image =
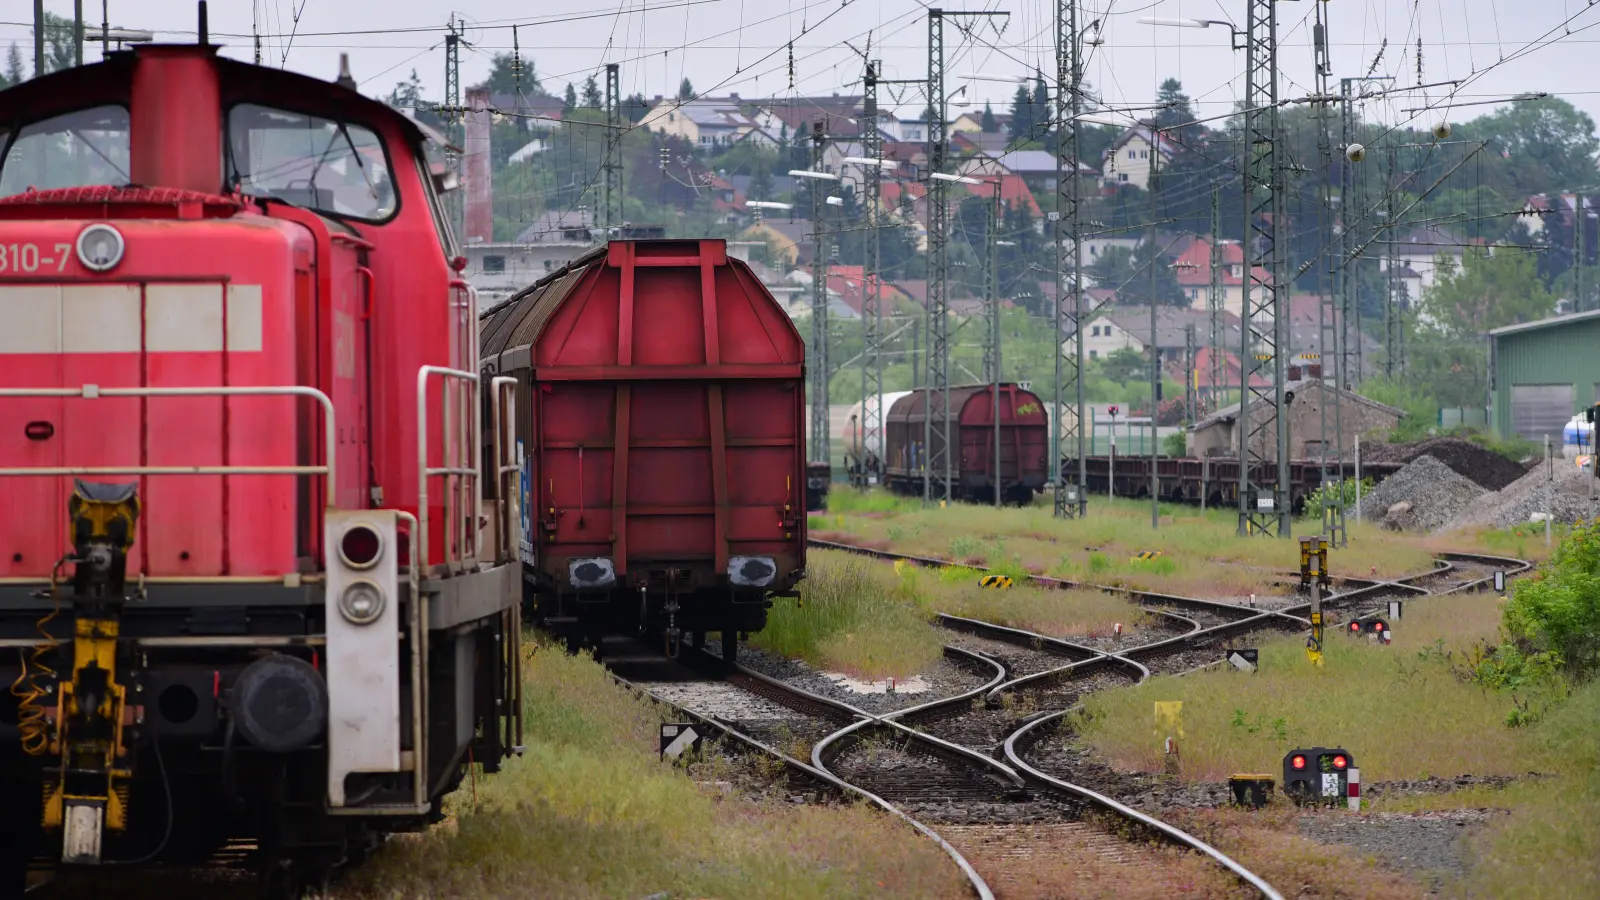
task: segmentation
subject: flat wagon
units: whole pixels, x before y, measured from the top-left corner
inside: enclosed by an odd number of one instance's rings
[[[952,494],[960,499],[993,503],[997,489],[1003,501],[1025,506],[1048,481],[1050,436],[1046,410],[1038,395],[1015,384],[999,385],[999,448],[996,456],[995,401],[993,385],[974,385],[951,388],[949,395],[951,422],[956,448],[951,460]],[[930,392],[920,388],[897,399],[885,418],[885,482],[896,493],[913,494],[922,491],[923,469],[929,456],[925,443],[925,408]],[[942,483],[943,465],[932,475]]]
[[[673,654],[682,635],[701,645],[708,631],[720,632],[723,658],[735,658],[738,635],[764,628],[773,593],[791,594],[805,567],[807,469],[804,442],[804,346],[788,315],[743,262],[729,258],[722,240],[614,241],[569,263],[481,317],[483,375],[515,379],[515,454],[520,472],[525,603],[535,619],[567,637],[572,649],[618,631],[660,633]]]

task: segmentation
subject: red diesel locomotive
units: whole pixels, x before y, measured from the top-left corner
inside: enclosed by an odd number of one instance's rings
[[[622,631],[662,634],[668,654],[675,656],[681,634],[700,647],[708,631],[720,632],[723,659],[734,661],[739,634],[764,628],[772,595],[791,595],[805,567],[807,480],[804,441],[804,345],[791,320],[745,263],[729,257],[722,240],[613,241],[557,270],[483,317],[483,378],[514,380],[525,588],[537,621],[598,653],[603,634]]]
[[[424,828],[473,761],[493,772],[520,744],[518,523],[514,497],[483,504],[480,493],[512,475],[508,394],[479,380],[476,296],[466,283],[417,124],[345,86],[220,58],[203,34],[199,45],[146,45],[0,91],[0,686],[0,896],[21,894],[29,865],[197,864],[220,856],[254,864],[269,896],[296,896],[339,864],[360,859],[384,833]]]

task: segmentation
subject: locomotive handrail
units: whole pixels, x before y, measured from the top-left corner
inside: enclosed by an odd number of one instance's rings
[[[428,709],[425,695],[427,684],[425,669],[428,657],[427,615],[422,606],[426,602],[420,587],[419,564],[425,565],[425,560],[418,555],[422,529],[417,517],[398,509],[395,515],[409,524],[409,540],[412,564],[407,566],[408,584],[410,595],[409,645],[411,650],[411,704],[413,783],[415,806],[424,811],[431,806],[427,794],[427,779],[426,738],[424,711]]]
[[[444,500],[445,520],[443,575],[467,574],[469,563],[477,563],[477,537],[478,510],[472,508],[470,521],[464,518],[469,497],[475,502],[479,496],[479,469],[482,453],[480,378],[477,373],[441,366],[425,365],[419,368],[417,379],[418,446],[420,555],[416,564],[430,571],[428,484],[431,477],[445,478]],[[442,466],[428,466],[429,435],[427,427],[428,385],[432,376],[441,377]],[[457,460],[453,447],[458,443],[471,446],[465,466]],[[470,388],[468,401],[451,403],[452,392],[465,386]]]
[[[0,467],[0,476],[161,475],[322,475],[325,479],[327,501],[331,505],[336,495],[336,456],[337,430],[334,404],[328,396],[318,389],[306,386],[242,386],[117,388],[86,384],[79,388],[0,388],[0,397],[79,397],[85,399],[129,397],[284,396],[311,397],[323,406],[325,419],[325,465],[291,466],[74,466]]]
[[[491,427],[494,437],[494,471],[499,511],[495,555],[496,564],[513,560],[516,550],[512,536],[513,525],[520,525],[520,498],[513,479],[520,471],[515,452],[516,433],[514,407],[516,379],[509,376],[496,376],[491,379]]]

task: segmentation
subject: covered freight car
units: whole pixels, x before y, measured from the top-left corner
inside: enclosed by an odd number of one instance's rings
[[[997,488],[1003,501],[1025,506],[1048,481],[1050,436],[1046,408],[1037,395],[1015,384],[999,385],[999,450],[997,467],[993,385],[975,385],[951,388],[949,394],[951,425],[958,452],[951,458],[952,494],[959,499],[993,503]],[[927,389],[918,389],[896,400],[885,418],[885,482],[897,493],[915,494],[922,490],[924,465],[929,457],[924,446]],[[937,483],[942,483],[943,465],[932,473]]]
[[[791,593],[804,571],[807,477],[804,441],[803,343],[787,314],[744,263],[729,258],[722,240],[613,241],[566,265],[481,317],[483,373],[516,379],[516,455],[520,472],[525,596],[536,618],[578,646],[614,632],[660,632],[673,653],[682,634],[699,647],[708,631],[720,632],[723,658],[734,659],[738,633],[763,629],[773,593]]]

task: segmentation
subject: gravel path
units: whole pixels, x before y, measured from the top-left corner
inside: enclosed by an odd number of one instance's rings
[[[1297,820],[1300,835],[1325,843],[1338,843],[1352,846],[1426,886],[1429,896],[1438,896],[1448,880],[1467,875],[1472,861],[1466,839],[1473,832],[1497,817],[1510,814],[1504,810],[1482,809],[1462,809],[1425,813],[1352,813],[1334,810],[1305,814]]]

